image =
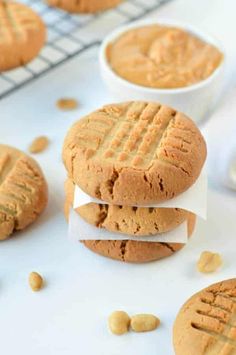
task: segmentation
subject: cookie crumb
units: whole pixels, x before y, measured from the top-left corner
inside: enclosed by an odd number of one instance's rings
[[[124,334],[124,333],[128,332],[130,324],[130,318],[128,314],[126,312],[122,311],[115,311],[109,316],[108,325],[109,323],[109,328],[113,334],[120,335]]]
[[[203,251],[201,254],[199,259],[197,263],[197,267],[198,271],[204,273],[209,273],[214,272],[223,264],[222,259],[220,254],[207,251]]]
[[[31,144],[29,148],[30,153],[36,154],[42,152],[48,147],[49,143],[49,139],[45,136],[40,136],[36,138],[35,138]]]
[[[31,272],[29,276],[29,284],[32,290],[36,292],[37,291],[38,291],[42,288],[43,284],[43,279],[41,275],[36,272]]]
[[[65,111],[73,110],[77,109],[78,105],[78,101],[74,99],[70,98],[62,98],[58,100],[56,104],[59,109]]]
[[[138,314],[131,317],[131,329],[136,332],[146,332],[155,330],[160,324],[160,320],[155,316],[151,314]]]

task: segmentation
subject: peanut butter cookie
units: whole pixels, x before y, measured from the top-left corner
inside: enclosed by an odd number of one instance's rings
[[[65,140],[63,150],[63,159],[70,178],[89,195],[117,205],[138,205],[154,203],[170,199],[184,192],[197,180],[206,158],[206,144],[199,130],[191,119],[171,108],[160,104],[136,101],[118,104],[108,105],[94,112],[75,123],[69,131]]]
[[[73,13],[95,13],[99,11],[103,11],[116,6],[123,0],[69,0],[47,0],[48,4],[55,7],[58,7],[66,11]]]
[[[6,239],[15,231],[24,229],[28,225],[33,222],[44,209],[47,203],[48,195],[47,184],[40,168],[34,160],[17,149],[4,145],[0,145],[0,240]]]
[[[194,295],[185,303],[178,314],[174,325],[173,336],[174,346],[176,355],[236,355],[236,279],[231,279],[214,284]]]
[[[127,262],[136,263],[140,263],[149,262],[161,259],[172,255],[176,252],[182,249],[186,245],[179,243],[169,243],[149,242],[126,240],[87,240],[83,241],[84,245],[91,250],[103,256],[122,261]],[[190,214],[188,220],[188,234],[189,238],[192,234],[194,229],[196,218],[194,214]]]
[[[46,35],[46,29],[44,24],[40,17],[31,9],[23,4],[7,1],[0,1],[0,72],[15,68],[19,66],[23,66],[37,56],[37,55],[44,44]]]
[[[164,233],[176,228],[188,218],[190,212],[176,208],[141,208],[125,206],[110,205],[93,203],[89,203],[76,209],[76,212],[87,222],[99,228],[104,228],[112,232],[119,232],[124,234],[140,236],[151,235],[155,235],[159,233]],[[65,215],[68,216],[69,210],[73,204],[74,190],[74,184],[69,178],[65,184],[66,197],[65,208]]]
[[[177,243],[159,243],[138,241],[138,235],[143,234],[138,232],[134,235],[137,235],[137,241],[125,240],[90,240],[82,241],[86,247],[100,255],[126,262],[141,263],[157,260],[171,255],[183,248],[185,244]],[[95,221],[100,210],[99,206],[92,202],[87,211],[86,210],[86,206],[82,207],[84,209],[81,214],[86,214],[86,220],[90,223],[95,225],[94,221]],[[101,226],[112,231],[118,231],[115,226],[116,218],[120,218],[120,212],[112,209],[114,206],[109,206],[106,213],[110,213],[110,219],[113,221],[114,225],[109,223]],[[187,220],[188,232],[189,237],[191,236],[194,230],[196,220],[196,216],[188,211],[185,220]],[[118,232],[129,234],[133,234],[134,229],[131,228],[128,233],[129,220],[125,216],[124,210],[131,214],[132,219],[132,207],[123,207],[123,216],[127,222],[128,226],[122,225],[123,229]],[[65,206],[65,215],[68,220],[71,204],[68,199],[66,199]],[[146,227],[145,213],[144,212],[143,219],[139,216],[140,220],[140,229],[143,231]],[[163,225],[160,219],[158,221],[159,233]],[[167,217],[169,212],[167,212],[167,216],[163,212],[159,213],[165,218]],[[66,182],[67,189],[71,187],[71,183]],[[180,216],[178,216],[178,211],[176,219],[181,218],[181,210],[179,210]],[[152,230],[152,223],[150,223],[149,232]],[[88,219],[88,211],[91,213]],[[155,229],[155,234],[158,233],[157,229]],[[134,213],[133,218],[137,219]],[[176,211],[172,212],[174,216]],[[176,222],[172,222],[172,226]],[[111,208],[110,212],[107,211]],[[142,215],[141,211],[140,215]]]

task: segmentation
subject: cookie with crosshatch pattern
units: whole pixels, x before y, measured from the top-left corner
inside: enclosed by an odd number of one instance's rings
[[[173,340],[176,355],[236,355],[236,278],[227,280],[212,285],[204,289],[193,296],[183,305],[176,318],[173,331]]]
[[[107,105],[76,122],[69,131],[64,141],[63,154],[63,159],[70,179],[89,195],[112,204],[134,206],[155,203],[170,199],[180,194],[189,188],[198,178],[206,158],[206,145],[203,137],[193,121],[180,112],[159,103],[136,101],[123,103]]]
[[[22,152],[12,147],[0,144],[0,240],[6,239],[15,231],[23,229],[34,221],[44,209],[47,203],[48,195],[47,183],[41,170],[36,161]]]
[[[46,36],[46,29],[44,24],[40,17],[31,9],[23,4],[7,1],[0,1],[0,72],[12,69],[24,65],[35,58],[44,44]]]
[[[123,0],[69,0],[47,0],[47,1],[50,6],[58,7],[66,11],[73,13],[95,13],[99,11],[103,11],[116,6]]]

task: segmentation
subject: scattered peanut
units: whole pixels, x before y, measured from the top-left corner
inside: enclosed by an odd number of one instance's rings
[[[139,314],[132,317],[131,318],[131,329],[136,332],[145,332],[155,330],[160,324],[160,320],[156,317],[154,315],[148,314]]]
[[[121,335],[127,332],[128,332],[130,324],[130,318],[126,312],[122,311],[114,311],[109,317],[108,323],[110,328],[111,332],[117,335]]]
[[[197,267],[199,272],[206,273],[210,273],[216,271],[222,264],[222,259],[220,255],[220,254],[207,251],[203,251],[197,263]]]
[[[56,104],[59,109],[61,110],[65,110],[65,111],[69,110],[73,110],[77,108],[78,107],[78,103],[75,99],[69,98],[62,98],[58,100]]]
[[[31,144],[29,148],[30,153],[35,153],[33,154],[39,153],[43,151],[48,147],[49,143],[49,141],[47,137],[45,136],[42,136],[35,138]]]
[[[34,291],[38,291],[42,288],[43,284],[43,279],[41,275],[36,272],[31,272],[29,276],[29,284],[32,290]]]

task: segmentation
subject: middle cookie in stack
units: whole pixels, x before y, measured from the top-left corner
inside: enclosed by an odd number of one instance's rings
[[[161,243],[138,241],[138,236],[153,235],[167,232],[177,227],[186,220],[188,227],[188,236],[192,234],[195,222],[195,216],[189,212],[176,208],[131,207],[155,204],[175,197],[190,188],[199,176],[206,157],[206,147],[204,139],[195,124],[183,114],[161,104],[142,102],[128,102],[123,104],[108,105],[78,121],[70,130],[65,141],[63,151],[63,159],[68,172],[69,179],[66,183],[66,214],[69,214],[69,206],[73,204],[74,186],[76,184],[89,195],[109,203],[109,205],[92,203],[82,206],[76,210],[85,221],[98,227],[102,227],[119,233],[137,236],[137,241],[91,240],[83,241],[86,246],[100,254],[125,261],[136,262],[145,262],[165,257],[182,248],[184,244],[176,243]]]

